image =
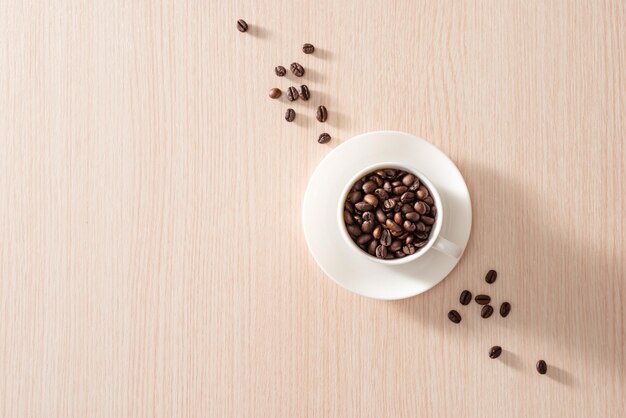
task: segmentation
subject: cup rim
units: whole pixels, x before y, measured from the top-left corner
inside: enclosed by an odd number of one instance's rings
[[[439,192],[432,182],[420,171],[414,167],[405,164],[394,162],[383,162],[370,165],[359,171],[348,181],[341,194],[338,204],[338,219],[340,232],[344,239],[352,249],[362,256],[371,261],[387,265],[399,265],[411,262],[419,258],[428,252],[433,246],[437,240],[441,231],[444,210]],[[418,177],[420,181],[425,184],[434,200],[437,210],[436,218],[427,244],[421,248],[414,254],[398,259],[381,259],[371,255],[362,249],[353,241],[348,232],[343,217],[345,201],[351,188],[360,178],[369,173],[383,168],[402,169]]]

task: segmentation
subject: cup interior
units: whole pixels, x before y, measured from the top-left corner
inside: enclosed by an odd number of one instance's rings
[[[398,265],[407,263],[413,261],[426,253],[432,248],[438,237],[442,226],[443,213],[443,208],[440,196],[436,188],[426,176],[414,167],[402,164],[388,162],[386,163],[378,163],[367,167],[355,174],[346,185],[340,197],[338,207],[338,218],[341,234],[352,249],[368,260],[389,265]],[[416,176],[422,184],[426,186],[435,203],[437,210],[435,218],[427,244],[411,255],[395,259],[382,259],[371,255],[359,247],[352,239],[345,224],[343,215],[345,202],[350,191],[356,182],[367,174],[374,172],[381,169],[400,169]]]

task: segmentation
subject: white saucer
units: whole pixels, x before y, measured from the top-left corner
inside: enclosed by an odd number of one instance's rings
[[[311,253],[323,271],[339,285],[357,294],[375,299],[392,300],[407,298],[427,291],[446,277],[459,261],[435,250],[430,251],[411,263],[395,266],[385,265],[361,258],[348,245],[340,234],[337,218],[339,199],[343,189],[355,173],[371,165],[381,162],[394,162],[414,166],[427,176],[439,191],[446,210],[441,234],[464,250],[470,235],[472,218],[470,196],[464,180],[454,163],[440,150],[425,140],[406,133],[390,131],[379,131],[359,135],[343,143],[326,156],[313,173],[304,196],[303,209],[303,224],[305,237]]]

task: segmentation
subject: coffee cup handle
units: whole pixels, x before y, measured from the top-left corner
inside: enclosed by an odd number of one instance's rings
[[[433,248],[445,254],[450,257],[455,258],[455,259],[460,257],[462,252],[461,248],[456,244],[440,236],[437,240],[433,246]]]

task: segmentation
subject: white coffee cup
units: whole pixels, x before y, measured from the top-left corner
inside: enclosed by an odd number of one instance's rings
[[[441,252],[452,258],[459,258],[462,252],[461,248],[456,244],[441,236],[441,230],[443,225],[445,209],[437,189],[430,181],[430,180],[415,168],[401,164],[395,163],[379,163],[365,168],[356,174],[346,185],[340,197],[338,207],[338,219],[340,232],[349,246],[366,259],[388,265],[398,265],[408,263],[417,259],[433,249]],[[430,234],[428,243],[413,254],[397,259],[382,259],[371,255],[362,249],[353,241],[348,232],[344,220],[344,207],[346,198],[354,184],[365,175],[380,169],[401,169],[416,176],[428,189],[437,209],[437,214]]]

